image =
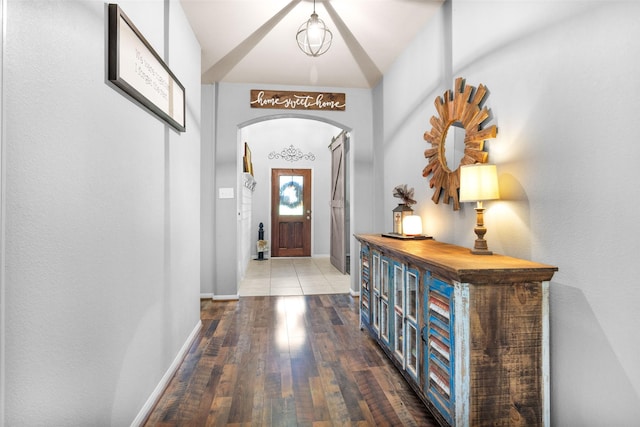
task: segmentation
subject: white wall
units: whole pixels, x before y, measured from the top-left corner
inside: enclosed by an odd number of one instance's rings
[[[6,283],[5,363],[6,377],[5,413],[0,425],[129,425],[135,419],[190,335],[199,324],[200,49],[177,1],[119,2],[122,7],[187,88],[186,133],[179,134],[106,82],[106,3],[97,1],[8,1],[4,73],[6,181],[6,249],[3,255]]]
[[[201,192],[200,224],[201,228],[201,263],[200,286],[201,297],[212,297],[215,274],[214,268],[215,252],[214,222],[215,202],[215,175],[213,166],[215,162],[215,150],[213,142],[215,133],[215,106],[216,94],[214,85],[201,85],[201,140],[210,142],[201,144],[201,176],[200,180]]]
[[[267,118],[280,117],[307,117],[325,121],[351,131],[352,165],[353,175],[351,192],[352,208],[352,233],[370,232],[374,230],[374,205],[380,189],[373,186],[373,169],[372,100],[371,91],[362,89],[322,88],[323,91],[346,93],[347,106],[346,111],[302,111],[294,113],[288,111],[257,109],[249,107],[250,89],[316,91],[320,89],[312,87],[267,86],[251,84],[222,84],[217,85],[215,91],[203,90],[202,94],[215,95],[215,134],[213,138],[203,137],[203,143],[214,147],[214,161],[203,160],[203,173],[213,173],[215,185],[214,193],[202,194],[202,203],[215,205],[212,221],[214,225],[212,236],[202,236],[214,240],[214,259],[202,262],[213,262],[213,267],[203,267],[214,273],[213,283],[201,283],[201,293],[211,292],[220,298],[237,296],[237,203],[236,199],[216,199],[214,204],[210,199],[216,197],[219,188],[236,188],[239,174],[237,157],[240,140],[239,129]],[[352,253],[356,243],[352,237],[351,241]],[[356,282],[352,279],[352,289],[357,290]]]
[[[256,240],[253,239],[252,232],[252,205],[253,193],[252,186],[256,183],[251,175],[247,173],[242,173],[242,183],[239,188],[239,195],[238,199],[239,205],[239,213],[238,236],[239,240],[238,249],[238,276],[241,280],[245,275],[252,257],[252,249],[255,253]]]
[[[455,1],[446,4],[394,66],[375,93],[375,104],[384,103],[384,213],[396,206],[390,190],[401,182],[415,187],[426,230],[438,239],[469,247],[473,245],[474,212],[470,203],[455,213],[450,205],[433,205],[427,180],[418,175],[426,164],[421,152],[427,147],[421,135],[430,128],[428,120],[436,112],[432,101],[453,85],[453,77],[462,76],[472,85],[485,84],[491,92],[486,102],[498,127],[498,137],[487,144],[489,162],[497,165],[503,200],[488,203],[485,218],[489,247],[497,252],[559,266],[551,285],[551,424],[561,426],[636,425],[640,416],[640,368],[638,364],[640,319],[636,313],[640,298],[635,266],[640,247],[637,222],[640,170],[637,166],[640,150],[634,125],[640,106],[640,62],[637,54],[640,50],[640,3],[624,1]]]
[[[6,346],[5,339],[6,322],[5,318],[6,304],[4,259],[5,255],[4,245],[5,239],[5,193],[4,189],[5,175],[4,149],[5,145],[4,106],[4,79],[5,25],[5,0],[0,0],[0,426],[4,426],[5,412],[5,401],[4,396],[6,395],[5,376],[5,350]]]
[[[260,122],[244,127],[241,131],[241,141],[248,143],[252,152],[254,174],[257,184],[253,195],[251,236],[252,246],[252,254],[256,255],[256,245],[259,222],[264,223],[265,239],[271,241],[271,170],[277,168],[291,168],[312,169],[312,256],[328,256],[330,251],[330,203],[331,153],[328,147],[334,137],[340,133],[342,129],[323,122],[294,118],[283,118]],[[313,159],[303,158],[293,162],[282,158],[268,158],[271,153],[278,153],[292,145],[304,154],[313,154]]]

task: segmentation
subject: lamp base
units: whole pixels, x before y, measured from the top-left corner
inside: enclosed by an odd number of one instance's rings
[[[487,241],[483,238],[487,230],[484,226],[483,214],[484,210],[482,207],[476,207],[475,209],[477,214],[476,221],[477,223],[474,229],[475,234],[477,235],[477,239],[475,240],[474,247],[471,251],[472,254],[479,255],[491,255],[494,253],[488,249]]]
[[[472,254],[479,255],[492,255],[493,253],[492,251],[488,250],[480,250],[472,249],[471,252]]]

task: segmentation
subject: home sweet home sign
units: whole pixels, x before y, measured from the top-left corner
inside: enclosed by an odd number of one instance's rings
[[[336,111],[345,111],[346,107],[346,93],[305,92],[284,91],[254,90],[250,90],[250,104],[252,108],[288,109],[291,110],[313,110]]]

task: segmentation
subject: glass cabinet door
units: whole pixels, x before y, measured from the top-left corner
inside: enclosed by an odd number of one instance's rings
[[[404,276],[403,265],[399,263],[394,261],[393,264],[393,274],[394,302],[394,306],[400,313],[404,313]]]
[[[402,313],[399,313],[396,309],[395,314],[395,322],[394,320],[395,328],[394,332],[395,334],[394,347],[395,353],[398,359],[402,361],[404,367],[404,325]]]
[[[383,256],[381,259],[381,282],[380,287],[381,287],[380,310],[380,335],[383,341],[388,345],[390,341],[390,319],[392,319],[389,314],[390,305],[389,300],[390,268],[390,260]]]
[[[389,296],[389,260],[383,257],[381,263],[382,276],[381,277],[381,294],[384,299],[388,300]]]
[[[394,303],[394,350],[397,357],[402,363],[404,368],[405,363],[404,356],[405,346],[404,327],[404,269],[403,265],[395,261],[393,263],[393,281]]]
[[[415,378],[417,378],[418,372],[418,331],[417,326],[413,323],[407,322],[406,326],[407,344],[407,357],[406,364],[407,369],[411,375]]]
[[[380,270],[380,255],[377,251],[372,251],[373,265],[372,278],[374,291],[380,292],[380,283],[381,279]]]
[[[389,308],[387,300],[381,299],[380,318],[380,335],[387,345],[389,342],[389,322],[388,318]]]
[[[372,304],[371,309],[372,322],[374,330],[379,333],[380,329],[380,280],[381,282],[380,273],[380,255],[377,251],[372,251],[372,275],[371,279],[373,286]]]
[[[417,318],[418,304],[418,271],[413,269],[407,269],[406,282],[407,296],[407,300],[406,313],[408,317],[416,323]]]
[[[406,341],[406,367],[408,372],[417,380],[418,374],[418,362],[419,358],[418,353],[419,349],[418,344],[418,326],[417,322],[418,312],[418,299],[419,277],[419,271],[414,268],[406,268],[406,276],[405,280],[406,288],[405,327]]]

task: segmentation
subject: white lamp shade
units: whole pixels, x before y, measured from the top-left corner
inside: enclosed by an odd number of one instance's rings
[[[403,231],[405,235],[416,236],[422,234],[422,220],[420,216],[416,215],[408,215],[404,217],[402,227],[403,225]]]
[[[491,164],[475,164],[471,165],[465,165],[460,167],[460,189],[459,198],[460,202],[479,201],[486,200],[499,199],[499,191],[496,166]]]

